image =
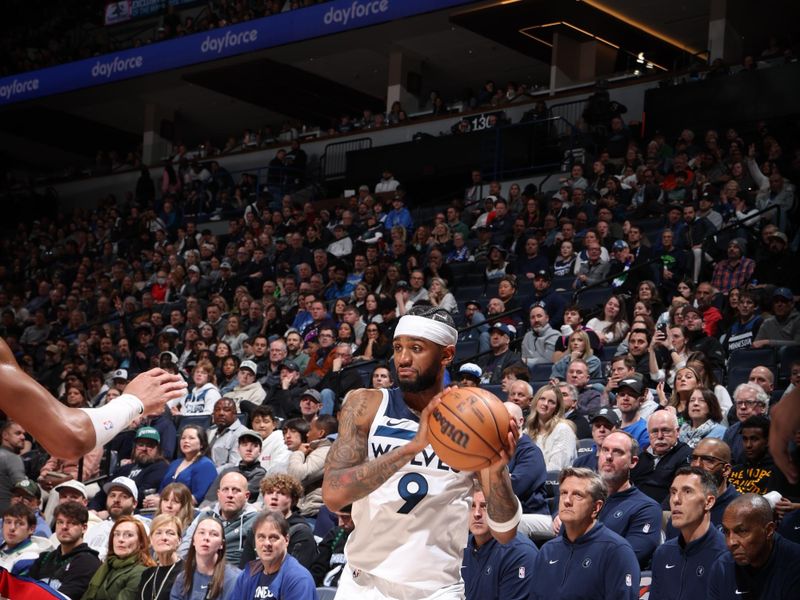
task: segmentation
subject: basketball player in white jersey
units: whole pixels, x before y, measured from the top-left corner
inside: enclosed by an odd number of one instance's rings
[[[154,369],[141,374],[127,385],[123,394],[107,404],[97,408],[81,409],[70,408],[58,401],[45,389],[20,368],[7,344],[0,338],[0,410],[30,433],[51,455],[66,459],[76,460],[96,447],[106,443],[127,427],[132,420],[142,414],[159,414],[168,400],[184,397],[186,393],[186,382],[178,375],[170,374],[160,369]]]
[[[450,313],[437,307],[415,307],[399,320],[393,339],[394,358],[400,389],[359,389],[348,393],[340,418],[339,434],[328,455],[323,482],[323,499],[330,510],[337,511],[351,502],[355,528],[345,547],[347,566],[341,577],[336,598],[343,600],[454,600],[463,598],[464,592],[459,572],[468,533],[472,473],[454,471],[437,457],[428,443],[427,417],[441,400],[444,370],[454,357],[457,333]],[[522,507],[514,494],[506,466],[516,447],[516,426],[508,434],[507,448],[493,464],[478,473],[487,501],[488,522],[494,537],[504,544],[514,538]]]

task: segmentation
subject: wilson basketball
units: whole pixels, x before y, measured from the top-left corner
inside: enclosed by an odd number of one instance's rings
[[[507,440],[509,429],[509,415],[502,402],[491,393],[483,389],[474,387],[463,387],[450,390],[443,397],[441,402],[428,418],[429,436],[431,445],[439,458],[452,468],[463,471],[476,471],[489,466],[507,445]]]

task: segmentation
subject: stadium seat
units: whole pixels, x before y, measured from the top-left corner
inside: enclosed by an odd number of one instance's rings
[[[770,400],[770,406],[773,406],[779,402],[787,390],[782,388],[773,390]]]
[[[760,348],[758,349],[752,349],[738,350],[731,353],[728,362],[728,367],[729,371],[735,368],[746,368],[749,370],[757,366],[761,366],[772,367],[776,365],[776,360],[775,351],[771,348]]]
[[[750,367],[734,367],[729,369],[726,388],[732,396],[735,389],[739,384],[747,382],[752,368]]]
[[[617,343],[603,346],[599,355],[600,360],[604,362],[608,362],[612,361],[616,354],[618,347]]]
[[[178,432],[188,425],[197,425],[206,429],[211,426],[211,415],[184,415],[179,418],[178,423]]]
[[[467,301],[472,299],[479,300],[484,299],[481,303],[485,303],[485,285],[479,285],[459,286],[454,294],[457,300],[462,300]]]
[[[531,376],[531,380],[542,381],[549,380],[552,371],[553,365],[552,363],[541,363],[530,366],[529,369]]]
[[[571,290],[573,284],[575,280],[575,276],[567,276],[565,277],[554,277],[551,282],[551,288],[555,290]]]
[[[338,588],[332,587],[317,587],[316,589],[318,600],[333,600],[335,597]]]
[[[482,385],[481,387],[487,391],[493,394],[499,399],[504,402],[506,401],[507,397],[507,392],[502,391],[502,386],[494,384],[492,385]]]
[[[248,416],[246,413],[238,413],[237,415],[237,419],[243,424],[241,425],[247,426],[247,422]]]
[[[603,287],[601,288],[595,288],[579,294],[577,297],[577,302],[580,309],[585,310],[592,310],[604,304],[613,291],[609,288]]]
[[[545,486],[545,492],[548,497],[554,498],[558,496],[559,490],[559,483],[558,481],[561,470],[548,470],[546,475]]]
[[[578,456],[588,453],[592,452],[594,448],[595,443],[592,438],[585,438],[577,441],[577,452]]]
[[[456,345],[455,363],[462,363],[470,359],[479,352],[479,340],[465,340],[463,341],[459,341]]]

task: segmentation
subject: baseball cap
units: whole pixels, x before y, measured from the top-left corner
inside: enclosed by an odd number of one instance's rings
[[[490,331],[499,331],[513,339],[516,335],[516,329],[513,325],[509,325],[504,323],[500,323],[496,322],[490,327]]]
[[[282,369],[286,368],[294,372],[300,372],[300,369],[296,362],[290,360],[286,360],[281,364],[279,368]],[[251,361],[246,361],[249,362]]]
[[[780,231],[776,231],[774,232],[768,236],[769,239],[776,238],[781,240],[786,244],[788,244],[788,238],[786,234],[784,232]]]
[[[596,413],[591,417],[590,422],[592,423],[596,420],[601,418],[606,420],[615,428],[620,426],[620,419],[616,412],[612,409],[607,407],[603,407]]]
[[[613,247],[612,246],[613,251],[618,251],[629,247],[627,243],[623,240],[618,240],[614,242]]]
[[[747,251],[746,250],[746,240],[742,238],[734,238],[729,241],[728,245],[735,245],[743,252]]]
[[[131,478],[123,476],[119,476],[107,483],[102,488],[107,495],[114,487],[123,489],[133,496],[134,499],[138,501],[138,489],[136,483]]]
[[[300,399],[304,397],[311,397],[315,402],[320,403],[322,402],[320,392],[312,388],[308,388],[301,394]]]
[[[196,265],[192,264],[194,265],[190,265],[187,270],[190,272],[195,272],[200,273],[200,268]]]
[[[243,360],[239,367],[240,370],[245,369],[250,370],[253,374],[257,373],[257,366],[255,362],[250,360]]]
[[[474,306],[476,307],[478,311],[481,311],[481,305],[479,301],[472,299],[473,300],[469,300],[465,303],[465,307]]]
[[[220,269],[230,269],[232,268],[231,263],[227,261],[223,261],[220,265]]]
[[[176,354],[170,351],[164,351],[159,354],[159,361],[167,360],[174,364],[178,364],[178,358]]]
[[[547,280],[551,280],[551,274],[549,270],[547,269],[540,269],[534,273],[534,279],[538,278],[542,278]]]
[[[45,352],[48,353],[56,354],[60,353],[60,348],[55,344],[50,344],[46,347]]]
[[[116,369],[112,374],[111,379],[118,379],[127,381],[128,379],[128,373],[126,369]]]
[[[163,334],[178,336],[180,335],[180,333],[176,328],[171,326],[168,326],[161,330]]]
[[[88,499],[88,493],[85,485],[81,482],[73,479],[60,484],[54,488],[54,491],[58,492],[63,489],[72,489],[81,493],[84,497]]]
[[[11,489],[12,494],[20,491],[32,497],[37,499],[41,497],[41,491],[38,485],[33,480],[25,478],[15,484]]]
[[[791,301],[793,300],[793,296],[792,292],[789,288],[785,287],[779,287],[774,290],[772,296],[773,299],[778,297],[790,300]]]
[[[467,375],[479,379],[482,377],[482,370],[477,364],[473,363],[465,363],[460,366],[458,373],[463,375]]]
[[[237,439],[240,443],[243,438],[251,438],[255,440],[260,446],[262,443],[262,439],[260,435],[255,431],[251,429],[247,428],[243,428],[240,432]]]
[[[404,289],[409,289],[409,285],[407,281],[403,280],[398,280],[395,286],[397,290]]]
[[[152,440],[159,444],[161,440],[160,437],[160,433],[153,427],[148,426],[144,426],[139,428],[136,432],[135,439],[147,439]]]
[[[636,378],[630,377],[632,378],[627,378],[620,381],[617,387],[618,390],[622,388],[629,388],[638,396],[642,394],[643,388],[642,382]]]

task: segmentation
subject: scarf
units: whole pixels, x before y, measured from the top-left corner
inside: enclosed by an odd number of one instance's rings
[[[103,587],[112,571],[119,569],[123,569],[137,564],[140,556],[136,553],[126,558],[121,558],[114,556],[108,557],[102,564],[90,581],[88,588],[81,600],[95,600],[99,591]]]
[[[679,431],[679,439],[692,448],[695,448],[698,443],[707,435],[716,424],[715,422],[710,419],[708,420],[695,429],[692,428],[690,420],[682,424]]]

